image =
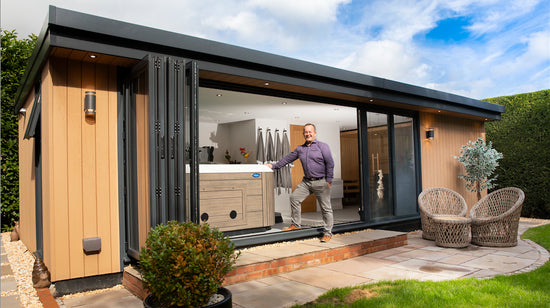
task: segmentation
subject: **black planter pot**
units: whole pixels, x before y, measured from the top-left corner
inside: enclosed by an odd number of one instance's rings
[[[221,301],[212,305],[209,305],[201,306],[201,308],[231,308],[232,306],[232,296],[231,292],[227,289],[223,287],[222,287],[218,289],[217,294],[220,294],[224,296],[224,299]],[[151,295],[148,295],[144,300],[144,307],[147,308],[161,308],[156,302],[155,298]],[[175,307],[179,307],[177,306],[172,306]]]

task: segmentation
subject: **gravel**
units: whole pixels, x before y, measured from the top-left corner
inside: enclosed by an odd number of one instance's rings
[[[15,279],[17,284],[17,291],[6,292],[2,292],[2,296],[19,295],[20,304],[24,307],[43,307],[33,286],[32,279],[32,273],[34,261],[34,258],[32,254],[20,240],[13,242],[10,241],[10,232],[5,232],[1,234],[1,238]]]

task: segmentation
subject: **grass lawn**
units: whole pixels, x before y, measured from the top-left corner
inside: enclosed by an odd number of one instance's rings
[[[354,287],[349,287],[330,290],[313,302],[293,307],[435,307],[439,308],[448,307],[550,307],[550,261],[539,268],[531,272],[507,276],[499,276],[489,279],[482,279],[471,278],[436,282],[409,280],[386,281]],[[525,239],[530,239],[550,251],[550,225],[545,225],[527,230],[521,237]]]

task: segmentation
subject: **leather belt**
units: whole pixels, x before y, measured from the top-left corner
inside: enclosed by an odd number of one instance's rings
[[[314,181],[323,179],[326,177],[313,177],[311,178],[305,177],[303,178],[309,181]]]

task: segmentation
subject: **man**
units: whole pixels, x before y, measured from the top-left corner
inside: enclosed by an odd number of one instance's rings
[[[272,169],[279,169],[299,158],[302,164],[304,175],[302,182],[297,187],[290,197],[291,209],[291,216],[292,224],[287,228],[281,229],[285,231],[297,230],[301,228],[301,204],[312,192],[316,196],[321,208],[324,225],[324,232],[321,242],[326,242],[330,240],[332,236],[333,218],[333,213],[330,200],[330,188],[333,178],[334,163],[329,146],[325,143],[316,140],[316,126],[308,122],[303,129],[303,134],[305,139],[305,143],[299,146],[292,152],[274,164],[265,164]]]

